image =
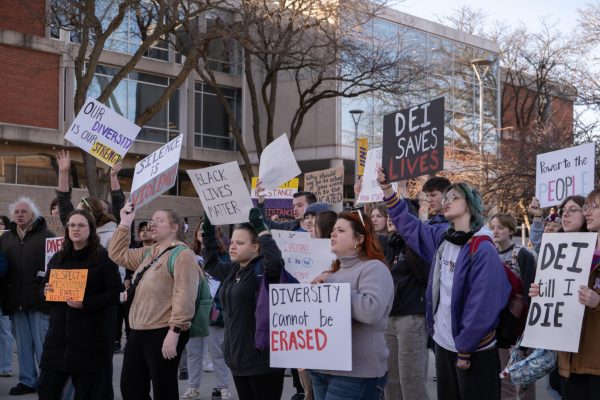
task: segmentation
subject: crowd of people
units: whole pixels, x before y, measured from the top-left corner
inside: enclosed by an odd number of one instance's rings
[[[35,202],[22,196],[9,205],[8,216],[0,219],[0,308],[0,377],[18,373],[19,382],[8,394],[15,396],[37,392],[41,400],[113,399],[113,353],[124,351],[119,390],[124,400],[148,399],[163,400],[202,398],[202,371],[210,358],[216,385],[209,394],[214,399],[231,399],[231,374],[239,400],[281,400],[285,369],[271,367],[269,349],[259,331],[260,284],[279,283],[286,264],[270,229],[309,232],[312,238],[329,239],[335,262],[318,266],[320,274],[312,283],[346,283],[350,284],[352,369],[347,371],[293,369],[294,400],[381,399],[426,400],[430,352],[434,352],[438,399],[535,399],[535,385],[517,386],[499,378],[511,351],[499,333],[500,320],[514,287],[508,272],[518,279],[525,304],[540,293],[535,281],[537,255],[543,233],[600,231],[600,189],[593,190],[587,197],[570,196],[555,211],[541,209],[536,198],[529,204],[531,246],[514,244],[517,222],[511,213],[486,214],[481,194],[470,185],[440,177],[429,178],[422,187],[425,202],[405,197],[405,190],[394,191],[381,168],[377,171],[383,202],[337,213],[309,192],[297,192],[293,199],[293,219],[288,221],[266,218],[262,182],[257,182],[258,204],[248,215],[249,222],[229,227],[214,226],[206,215],[195,228],[190,243],[186,242],[187,223],[175,210],[157,209],[149,221],[136,221],[135,205],[127,201],[118,183],[119,163],[110,172],[110,202],[88,196],[73,205],[69,183],[70,158],[67,151],[58,153],[59,181],[49,214],[59,216],[65,228],[63,246],[45,266],[45,239],[54,237]],[[558,369],[549,376],[550,389],[558,399],[597,399],[600,394],[600,346],[596,336],[600,330],[600,243],[598,239],[587,286],[579,287],[579,302],[586,306],[578,353],[558,352]],[[45,301],[54,290],[50,277],[52,270],[88,270],[83,300]],[[193,335],[202,283],[208,283],[211,299],[207,335]],[[180,397],[178,388],[182,370],[187,372],[188,388]],[[18,355],[18,372],[12,367],[13,337]]]

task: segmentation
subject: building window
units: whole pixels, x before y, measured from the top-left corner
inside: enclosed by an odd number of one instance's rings
[[[235,150],[235,143],[229,128],[229,120],[224,107],[217,95],[208,85],[201,83],[196,83],[195,88],[195,112],[194,135],[194,146],[197,147],[231,151]],[[220,88],[236,116],[236,120],[239,126],[241,115],[241,92],[239,89],[227,88]]]
[[[172,83],[173,79],[157,75],[133,71],[121,81],[106,102],[111,109],[133,121],[149,106],[155,103],[160,97],[166,88]],[[137,138],[139,140],[161,143],[166,143],[179,135],[179,89],[177,89],[166,103],[142,128]],[[101,92],[108,84],[118,70],[112,67],[104,66],[98,66],[87,95],[94,98],[99,96]]]
[[[58,182],[57,172],[52,166],[50,158],[44,155],[21,155],[17,156],[11,155],[0,155],[0,183],[20,184],[24,185],[47,186],[56,186]]]

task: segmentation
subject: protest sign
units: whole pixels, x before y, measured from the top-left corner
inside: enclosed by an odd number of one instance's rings
[[[309,192],[312,192],[317,197],[317,201],[331,204],[332,206],[337,205],[341,206],[343,202],[344,166],[339,166],[333,168],[307,173],[304,174],[304,189]]]
[[[87,281],[88,273],[88,269],[51,269],[50,274],[49,283],[53,290],[46,293],[46,301],[52,301],[63,302],[68,300],[77,301],[83,301]]]
[[[395,182],[436,172],[443,169],[444,145],[444,96],[432,101],[385,115],[383,119],[383,146],[382,165],[388,182]]]
[[[131,191],[131,202],[138,208],[148,203],[175,185],[177,179],[178,167],[183,140],[183,136],[181,134],[136,164],[133,179]]]
[[[558,351],[577,352],[579,348],[579,343],[583,317],[585,306],[579,303],[578,298],[579,285],[587,285],[597,237],[597,233],[551,233],[543,235],[537,267],[535,281],[540,287],[540,295],[532,298],[522,343],[524,347],[549,349]]]
[[[330,239],[321,239],[311,238],[309,232],[303,232],[276,230],[272,230],[271,233],[278,247],[281,251],[286,270],[290,273],[301,283],[309,283],[323,272],[330,269],[332,262],[337,258],[331,251],[331,243]]]
[[[300,174],[301,171],[296,161],[288,139],[285,133],[264,148],[260,158],[259,169],[259,177],[265,189],[274,189]]]
[[[368,148],[368,138],[358,138],[357,149],[358,154],[355,156],[358,161],[358,166],[357,173],[358,171],[358,176],[362,176],[364,174],[364,170]]]
[[[350,296],[350,283],[333,283],[316,285],[304,284],[269,284],[270,318],[270,364],[272,368],[303,368],[348,371],[352,370],[352,338]]]
[[[376,169],[378,165],[381,165],[382,155],[383,149],[380,147],[368,150],[365,166],[364,174],[362,180],[361,190],[356,200],[356,204],[361,204],[373,202],[379,202],[383,201],[384,195],[382,190],[381,190],[377,181],[377,174]],[[392,185],[395,192],[397,188],[397,185],[395,181]]]
[[[222,225],[247,222],[250,210],[253,206],[248,190],[242,176],[237,161],[227,163],[201,169],[187,171],[211,223],[214,225]]]
[[[536,196],[539,200],[542,208],[560,204],[567,196],[578,195],[585,196],[594,189],[595,153],[595,143],[587,143],[582,145],[537,155],[536,160]]]
[[[65,135],[65,139],[69,141],[108,165],[113,166],[122,159],[131,147],[141,128],[108,107],[93,99],[88,98]]]
[[[293,195],[298,192],[299,182],[299,178],[293,178],[274,189],[270,190],[265,190],[264,195],[265,199],[293,199]],[[251,198],[258,198],[258,194],[256,191],[256,186],[258,181],[258,177],[253,177],[251,181]]]
[[[65,237],[55,237],[53,238],[46,238],[45,249],[45,269],[47,271],[48,263],[54,254],[58,252],[61,248]]]

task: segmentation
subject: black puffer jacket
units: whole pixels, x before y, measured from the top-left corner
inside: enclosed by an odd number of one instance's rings
[[[109,259],[107,251],[103,247],[98,249],[97,261],[91,260],[91,249],[87,247],[66,257],[63,261],[59,262],[59,253],[55,254],[49,262],[47,275],[43,283],[47,283],[52,268],[69,269],[88,269],[88,275],[82,309],[72,308],[65,302],[48,302],[50,309],[49,326],[46,337],[40,367],[44,369],[59,371],[95,371],[107,368],[111,363],[113,352],[114,330],[114,322],[116,318],[116,306],[119,300],[119,294],[121,283],[118,267],[113,261]]]
[[[398,234],[394,233],[389,236],[379,236],[380,242],[383,248],[394,282],[394,299],[390,316],[421,315],[425,315],[425,292],[429,275],[430,265],[424,261],[406,245],[403,239]]]
[[[45,270],[45,244],[46,238],[56,237],[54,233],[49,230],[44,217],[38,217],[34,222],[31,230],[27,232],[23,240],[19,237],[16,225],[13,221],[10,225],[10,231],[3,234],[0,240],[0,251],[5,255],[8,266],[8,271],[0,290],[2,310],[7,315],[17,311],[30,310],[37,310],[47,312],[47,308],[39,292],[41,278],[38,278],[38,272]]]

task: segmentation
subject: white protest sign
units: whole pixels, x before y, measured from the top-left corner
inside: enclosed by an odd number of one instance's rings
[[[111,166],[122,160],[135,140],[141,128],[108,107],[93,99],[88,98],[65,135],[66,139],[103,162]]]
[[[47,271],[48,263],[54,254],[58,252],[61,248],[65,237],[54,237],[52,238],[46,238],[45,245],[45,269]]]
[[[550,233],[543,236],[537,268],[535,282],[540,285],[540,295],[532,298],[522,343],[523,347],[538,348],[570,352],[578,352],[583,317],[585,306],[579,303],[578,298],[579,285],[587,285],[597,238],[597,233]]]
[[[536,158],[536,196],[539,200],[542,208],[560,204],[567,196],[577,195],[585,196],[594,189],[595,155],[595,143],[587,143],[582,145],[542,154],[538,154]]]
[[[337,258],[331,251],[331,243],[330,239],[319,239],[311,238],[308,232],[285,231],[279,230],[272,230],[271,232],[274,240],[281,251],[285,264],[286,270],[294,276],[301,283],[309,283],[323,272],[330,269],[332,262]]]
[[[379,147],[377,148],[369,149],[367,153],[362,182],[361,190],[356,200],[356,204],[360,204],[374,202],[379,202],[383,201],[384,195],[378,184],[376,168],[381,165],[383,148]],[[397,189],[397,183],[393,181],[392,186],[395,192]]]
[[[178,167],[183,140],[183,136],[180,135],[136,164],[133,179],[131,191],[131,202],[138,208],[149,202],[175,185],[177,177]]]
[[[293,178],[302,173],[296,161],[288,139],[286,134],[283,134],[265,147],[261,155],[259,166],[259,178],[262,182],[263,186],[266,190],[273,190]]]
[[[228,163],[218,165],[201,169],[187,171],[211,223],[214,225],[221,225],[247,222],[249,217],[249,212],[253,205],[248,189],[243,179],[237,162],[233,161]]]
[[[307,284],[269,284],[270,318],[270,367],[275,368],[301,368],[352,371],[352,340],[350,290],[350,283],[313,285]]]

